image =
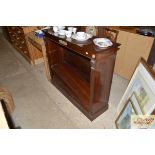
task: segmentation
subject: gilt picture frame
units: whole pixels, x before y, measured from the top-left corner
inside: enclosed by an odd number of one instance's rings
[[[122,110],[118,116],[115,122],[116,128],[119,129],[130,129],[131,127],[131,115],[133,115],[137,114],[134,106],[133,105],[133,104],[130,99],[128,99]]]

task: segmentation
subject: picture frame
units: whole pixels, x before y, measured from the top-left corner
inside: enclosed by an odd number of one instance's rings
[[[109,28],[109,26],[86,26],[82,27],[82,30],[87,33],[93,35],[95,37],[103,38],[107,38],[111,40],[112,42],[116,42],[119,31]]]
[[[96,26],[86,26],[85,28],[85,32],[94,36],[98,36],[99,32],[98,31],[98,27]]]
[[[135,95],[135,93],[133,93],[130,98],[130,99],[135,110],[137,114],[142,115],[143,113],[141,109],[139,104]]]
[[[116,128],[119,129],[130,129],[131,127],[131,115],[133,115],[137,114],[137,113],[134,106],[133,105],[133,104],[130,99],[128,99],[122,110],[118,116],[115,122]]]
[[[153,114],[155,111],[155,72],[151,69],[143,58],[141,58],[130,81],[126,90],[124,94],[119,103],[117,111],[118,115],[121,112],[124,105],[128,99],[129,98],[131,97],[131,102],[133,102],[133,105],[137,108],[138,114]],[[138,108],[139,105],[140,111]],[[135,99],[136,97],[136,101]],[[138,102],[138,106],[137,104]]]

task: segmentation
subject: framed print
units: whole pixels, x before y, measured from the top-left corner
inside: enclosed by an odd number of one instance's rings
[[[155,92],[152,92],[149,86],[150,85],[146,83],[146,82],[141,75],[137,75],[137,79],[136,79],[134,84],[133,87],[133,93],[138,102],[139,106],[141,109],[143,114],[152,114],[150,113],[154,110],[155,106],[155,94],[154,94]]]
[[[132,77],[124,94],[118,106],[117,113],[118,111],[118,115],[128,99],[129,98],[131,97],[131,101],[135,103],[132,104],[137,107],[138,113],[139,114],[152,114],[155,109],[155,72],[149,67],[144,59],[141,59]],[[141,112],[138,108],[138,105],[141,110]]]
[[[133,93],[130,98],[130,102],[131,101],[136,113],[140,115],[144,113],[142,111],[139,104],[135,95],[135,93]]]
[[[98,34],[98,27],[96,26],[86,26],[86,31],[85,29],[86,33],[91,34],[94,36],[97,36]]]
[[[123,108],[115,122],[116,126],[116,128],[121,129],[130,129],[131,127],[131,115],[133,115],[137,114],[132,103],[130,99],[129,99]]]

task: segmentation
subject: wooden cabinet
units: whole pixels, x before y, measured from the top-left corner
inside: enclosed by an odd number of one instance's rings
[[[146,60],[147,60],[150,53],[150,52],[154,39],[153,37],[149,37],[140,35],[135,33],[126,32],[126,31],[119,30],[119,32],[117,42],[121,44],[120,48],[117,54],[115,68],[115,73],[129,80],[130,80],[135,69],[141,57],[142,57]]]
[[[44,44],[43,38],[38,38],[36,37],[34,32],[29,32],[31,33],[26,34],[26,37],[28,48],[31,54],[31,63],[35,65],[40,63],[44,62],[43,57],[43,53],[42,46],[44,46],[43,42]]]
[[[25,26],[26,27],[18,26],[9,26],[8,28],[7,26],[9,36],[12,44],[19,53],[24,56],[29,63],[32,63],[36,60],[40,58],[42,58],[42,53],[39,53],[40,55],[38,56],[38,51],[34,49],[30,48],[29,43],[27,40],[26,35],[31,32],[37,29],[37,27],[33,26],[35,27],[31,27]]]
[[[49,64],[49,68],[51,77],[51,81],[67,98],[87,116],[90,120],[94,120],[98,116],[108,109],[108,103],[111,86],[112,79],[114,66],[115,62],[116,52],[118,49],[119,44],[116,43],[111,47],[104,50],[96,50],[93,46],[92,39],[84,44],[80,44],[72,40],[68,41],[64,38],[60,38],[56,36],[47,30],[44,30],[45,38],[44,38],[46,45],[46,50]]]
[[[32,52],[34,53],[35,51],[35,55],[34,55],[36,59],[33,59],[33,64],[38,64],[36,63],[44,62],[46,75],[48,80],[50,80],[50,76],[48,68],[48,62],[46,54],[46,50],[45,45],[43,38],[38,38],[36,37],[34,32],[31,32],[26,35],[26,36],[28,44],[29,49],[31,49],[31,53]],[[43,58],[41,57],[43,54]]]

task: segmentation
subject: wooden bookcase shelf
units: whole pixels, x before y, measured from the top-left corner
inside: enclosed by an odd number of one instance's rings
[[[87,116],[91,121],[108,109],[108,103],[111,85],[116,54],[119,44],[116,43],[111,47],[103,50],[97,51],[93,48],[92,40],[86,44],[82,46],[71,41],[67,41],[66,38],[60,38],[51,34],[48,30],[44,30],[45,36],[44,38],[46,47],[46,52],[48,60],[51,79],[52,84],[58,88],[67,98]]]
[[[88,106],[90,95],[90,85],[87,81],[83,79],[81,75],[71,67],[72,66],[66,63],[61,63],[63,64],[55,65],[52,69],[53,73],[54,71],[54,75],[56,74],[65,84],[71,91],[72,89],[72,95],[73,97],[78,99],[80,104],[84,106],[83,107],[87,109],[88,111]]]

